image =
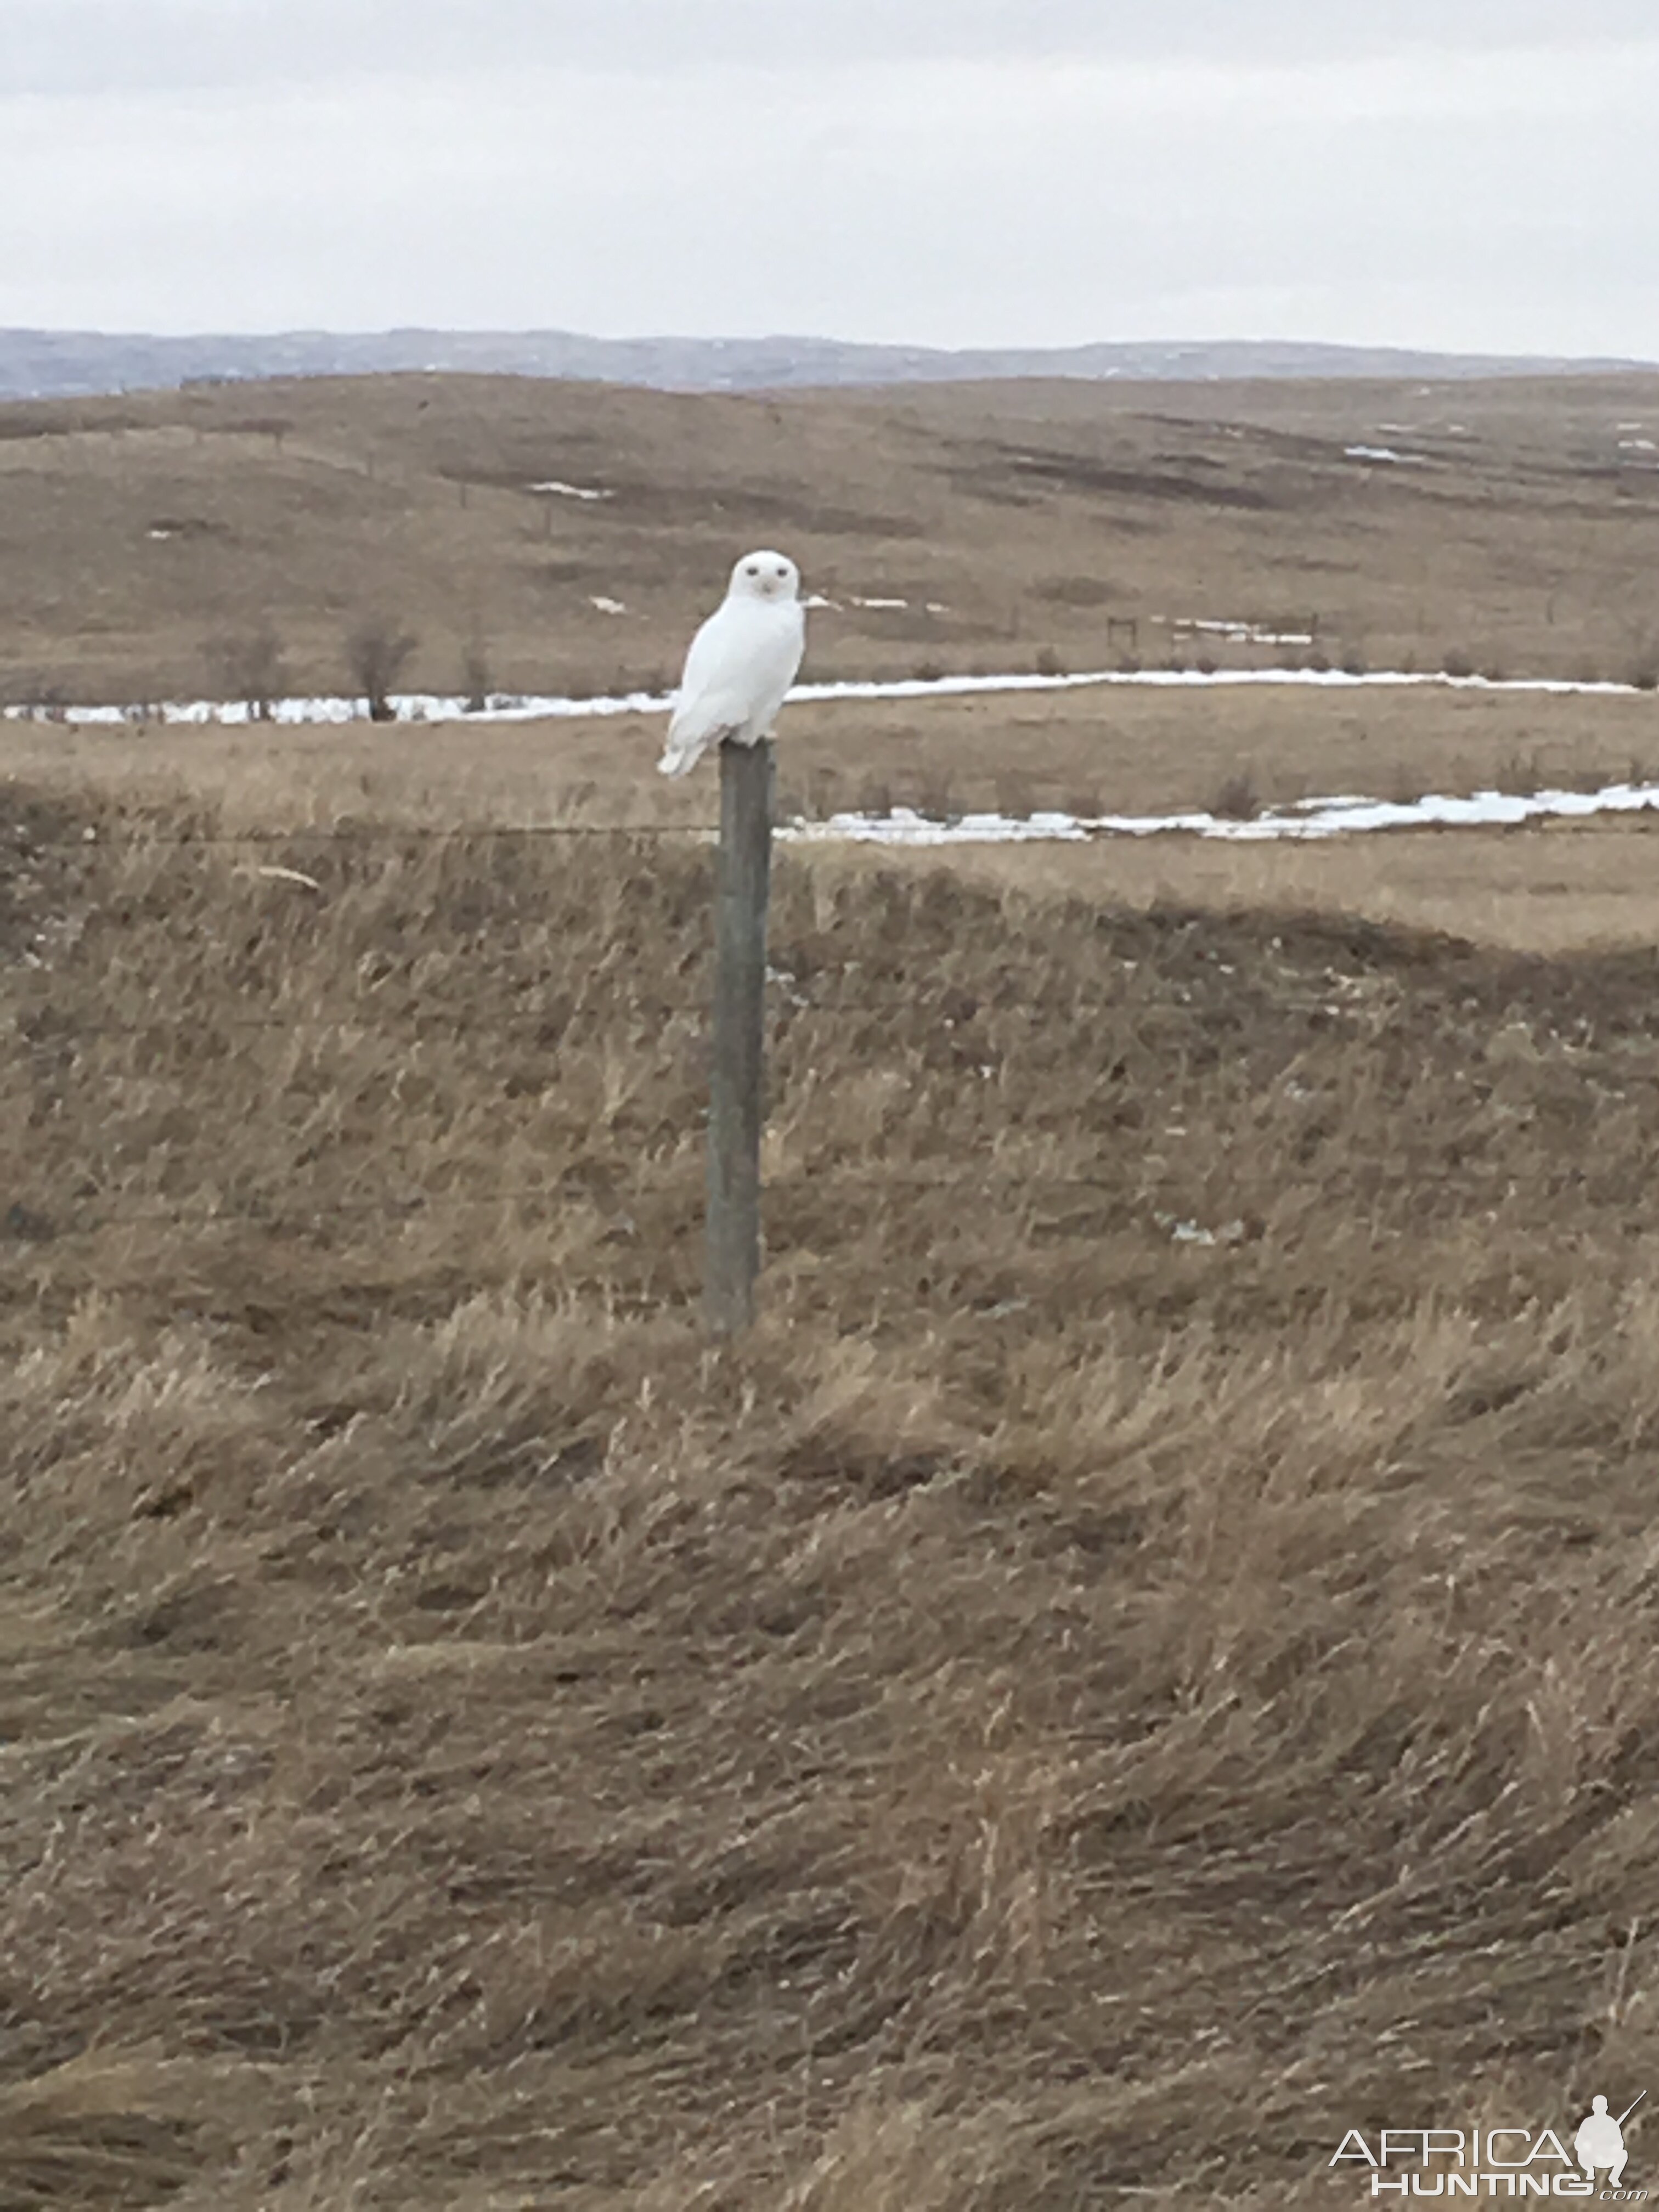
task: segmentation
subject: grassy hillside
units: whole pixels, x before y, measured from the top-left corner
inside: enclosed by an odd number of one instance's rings
[[[781,541],[840,610],[815,617],[811,669],[822,676],[1194,657],[1277,658],[1313,651],[1335,660],[1625,675],[1659,664],[1659,617],[1650,581],[1659,560],[1659,377],[1403,384],[1001,385],[874,392],[690,397],[510,378],[416,376],[314,380],[0,407],[0,686],[11,696],[144,696],[222,689],[236,641],[268,630],[296,688],[342,689],[349,633],[378,617],[419,637],[408,682],[451,690],[471,681],[580,690],[673,679],[687,631],[743,549]],[[1317,629],[1313,647],[1243,647],[1172,635],[1171,623],[1193,617],[1249,621],[1296,637]],[[611,495],[592,501],[529,489],[551,480]],[[1350,444],[1407,453],[1404,464],[1349,457]]]
[[[1659,1454],[1659,996],[1650,950],[1542,961],[1272,908],[1230,916],[783,863],[777,887],[766,1319],[750,1342],[714,1356],[696,1327],[708,855],[673,844],[425,835],[362,818],[349,837],[214,843],[204,815],[13,791],[0,844],[0,1719],[4,1734],[0,2205],[266,2212],[717,2206],[778,2212],[1070,2212],[1079,2204],[1329,2206],[1328,2156],[1350,2126],[1576,2122],[1592,2093],[1653,2078],[1659,1705],[1648,1528]]]

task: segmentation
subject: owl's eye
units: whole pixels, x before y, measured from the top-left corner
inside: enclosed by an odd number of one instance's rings
[[[759,572],[758,565],[755,563],[750,563],[747,566],[745,573],[751,577],[758,575]]]

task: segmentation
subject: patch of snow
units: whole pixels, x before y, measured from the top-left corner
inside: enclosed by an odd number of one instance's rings
[[[1427,455],[1403,453],[1392,447],[1356,444],[1344,448],[1346,457],[1375,463],[1405,465],[1427,465]]]
[[[1091,830],[1067,815],[1036,813],[1028,819],[991,814],[970,814],[948,821],[928,817],[908,807],[895,806],[884,816],[838,813],[822,822],[799,822],[777,832],[778,836],[805,842],[856,842],[908,846],[997,842],[1087,842]]]
[[[944,603],[927,602],[924,611],[932,615],[946,615],[951,611]]]
[[[1158,1225],[1167,1230],[1172,1242],[1209,1247],[1242,1243],[1248,1232],[1243,1220],[1231,1221],[1218,1231],[1212,1231],[1191,1220],[1182,1220],[1161,1212],[1153,1216]],[[1185,1130],[1170,1132],[1184,1135]]]
[[[841,611],[838,603],[819,593],[814,592],[803,599],[800,603],[805,610],[819,609]]]
[[[1337,669],[1115,669],[1058,675],[1014,673],[878,680],[853,680],[797,685],[787,696],[795,703],[851,700],[911,700],[1009,693],[1036,693],[1118,686],[1143,688],[1317,687],[1333,690],[1431,687],[1457,690],[1563,696],[1650,696],[1630,684],[1605,680],[1455,677],[1439,672],[1370,672],[1357,674]],[[394,694],[390,702],[398,719],[484,723],[659,714],[672,708],[674,694],[635,693],[586,696],[494,693],[483,710],[471,710],[465,695]],[[279,724],[340,724],[366,718],[362,697],[316,694],[273,701],[270,718]],[[37,703],[0,707],[0,720],[46,720],[95,726],[125,725],[131,710],[125,705],[47,706]],[[197,700],[155,702],[149,719],[171,725],[246,724],[252,715],[242,701]],[[605,611],[626,611],[622,602],[594,600]]]
[[[908,608],[909,603],[906,599],[881,597],[866,598],[854,596],[850,604],[860,608],[872,610],[903,610]]]
[[[1383,422],[1376,426],[1380,434],[1407,435],[1414,434],[1417,426],[1407,423]]]
[[[1651,453],[1659,451],[1659,446],[1653,441],[1644,437],[1623,438],[1620,441],[1620,450],[1648,453]]]
[[[580,486],[558,480],[545,480],[531,483],[528,488],[532,492],[554,495],[582,501],[593,502],[609,500],[615,495],[611,489]]]
[[[617,599],[602,595],[594,595],[590,598],[590,604],[598,611],[607,615],[617,616],[626,615],[627,610],[625,604]]]
[[[1429,794],[1412,802],[1387,802],[1353,794],[1310,799],[1242,821],[1200,811],[1169,815],[1080,817],[1042,812],[1025,818],[994,814],[966,815],[950,820],[930,819],[908,808],[895,807],[887,815],[839,814],[822,822],[797,821],[777,834],[797,842],[850,842],[903,846],[1085,841],[1118,836],[1140,837],[1173,833],[1234,842],[1310,841],[1395,829],[1505,827],[1546,818],[1585,819],[1600,814],[1659,811],[1659,785],[1617,784],[1592,793],[1547,790],[1527,795],[1485,791],[1465,796]]]
[[[1175,618],[1170,625],[1177,633],[1200,633],[1218,635],[1230,641],[1265,645],[1308,647],[1316,642],[1312,633],[1279,633],[1248,622],[1201,618]],[[1165,623],[1168,618],[1153,617],[1153,622]]]

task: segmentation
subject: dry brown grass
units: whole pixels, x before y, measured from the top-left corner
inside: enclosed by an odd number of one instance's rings
[[[1659,782],[1659,702],[1645,696],[1582,697],[1409,689],[1334,692],[1282,686],[1172,691],[1109,687],[1061,692],[792,704],[780,724],[779,773],[782,806],[820,815],[854,805],[878,781],[896,802],[934,809],[1047,808],[1135,813],[1200,809],[1245,765],[1264,805],[1346,791],[1405,800],[1431,791],[1600,787],[1620,778]],[[0,742],[15,775],[152,796],[181,789],[222,802],[241,821],[328,819],[369,803],[379,816],[432,823],[508,823],[567,818],[688,823],[712,818],[708,781],[666,785],[652,772],[663,739],[660,716],[508,723],[252,726],[3,725]]]
[[[1121,690],[791,707],[779,747],[780,805],[817,817],[849,806],[1153,812],[1211,806],[1244,762],[1252,789],[1264,805],[1351,790],[1407,800],[1429,791],[1598,787],[1622,778],[1659,783],[1659,710],[1651,700],[1380,690],[1362,695],[1225,690],[1189,695]],[[9,724],[3,738],[15,772],[45,790],[94,788],[119,806],[211,803],[233,828],[349,823],[362,817],[425,829],[568,823],[707,827],[718,810],[709,777],[670,785],[653,773],[663,726],[654,718],[521,724],[119,729]],[[1651,830],[1627,817],[1583,823],[1342,840],[1317,847],[1235,847],[1174,838],[1109,841],[1084,848],[990,847],[911,854],[890,865],[1145,907],[1162,903],[1344,911],[1540,951],[1659,939]],[[814,868],[867,870],[871,857],[817,850]]]
[[[179,846],[191,816],[64,793],[10,801],[0,866],[0,1098],[3,1842],[0,2205],[288,2212],[714,2206],[781,2212],[1057,2212],[1082,2204],[1328,2205],[1328,2154],[1346,2127],[1577,2118],[1592,2088],[1654,2078],[1659,1712],[1650,1522],[1659,1448],[1659,1000],[1650,949],[1543,961],[1329,916],[1152,909],[869,865],[779,868],[764,1323],[738,1351],[711,1354],[696,1323],[708,855],[674,846],[416,836]]]
[[[744,546],[781,540],[843,611],[817,619],[810,666],[818,675],[914,674],[922,668],[1273,661],[1289,656],[1437,668],[1459,653],[1474,668],[1627,677],[1652,663],[1659,474],[1618,453],[1618,423],[1659,415],[1659,378],[1576,379],[1421,388],[1389,384],[1018,385],[693,398],[515,378],[409,377],[297,382],[0,408],[0,597],[8,609],[0,688],[138,700],[208,684],[224,640],[270,625],[301,688],[343,689],[349,635],[373,615],[421,635],[407,678],[415,688],[465,689],[468,658],[482,648],[497,686],[598,691],[672,678],[688,625]],[[1239,647],[1174,628],[1198,616],[1318,633],[1312,648]],[[1405,443],[1433,457],[1430,468],[1367,468],[1344,455],[1352,443]],[[528,489],[551,478],[612,491],[588,503]],[[904,609],[855,608],[852,597],[907,599]],[[623,617],[594,608],[595,594],[624,601]]]

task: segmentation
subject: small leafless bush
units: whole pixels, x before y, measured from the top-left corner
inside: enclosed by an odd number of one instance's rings
[[[1456,679],[1470,678],[1476,672],[1473,657],[1465,650],[1455,648],[1448,650],[1443,657],[1442,670],[1446,676]]]
[[[1492,788],[1508,794],[1528,797],[1551,781],[1537,752],[1508,754],[1499,763],[1492,781]],[[1597,776],[1595,782],[1599,785],[1601,779]]]
[[[1010,820],[1028,818],[1034,805],[1035,787],[1031,776],[1021,771],[1012,770],[998,775],[994,786],[997,811]]]
[[[288,672],[284,648],[274,629],[268,625],[216,640],[210,648],[209,659],[213,682],[227,698],[245,702],[254,721],[270,721],[276,702],[288,687]]]
[[[1261,811],[1262,801],[1249,768],[1245,767],[1227,776],[1212,798],[1208,811],[1218,818],[1243,821],[1255,818]]]
[[[390,692],[416,650],[418,639],[388,617],[378,616],[363,619],[346,641],[348,665],[360,694],[366,698],[371,720],[384,723],[396,719]]]
[[[953,778],[947,767],[927,767],[915,776],[914,802],[919,811],[936,819],[946,819],[963,810],[957,805]]]
[[[1045,677],[1060,677],[1068,672],[1066,664],[1056,647],[1052,645],[1045,645],[1038,650],[1034,659],[1034,670],[1036,674]]]

